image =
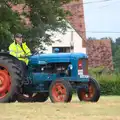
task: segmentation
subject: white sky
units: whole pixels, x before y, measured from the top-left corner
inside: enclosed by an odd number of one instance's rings
[[[120,33],[91,33],[91,31],[95,32],[99,31],[97,32],[120,32],[120,0],[112,0],[110,1],[98,3],[85,4],[84,4],[85,20],[87,35],[87,37],[94,37],[98,38],[105,37],[112,37],[113,39],[113,40],[118,37],[120,37]],[[100,0],[83,0],[84,2],[84,3],[88,2],[97,1],[102,1]]]

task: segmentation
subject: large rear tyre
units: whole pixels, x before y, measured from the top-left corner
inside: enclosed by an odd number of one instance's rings
[[[21,79],[21,73],[20,69],[16,66],[17,65],[13,63],[13,60],[12,60],[8,57],[1,56],[0,59],[0,103],[16,102],[14,101],[16,101],[16,97],[19,92],[20,92],[20,88],[22,84]]]
[[[72,98],[72,88],[69,82],[64,80],[56,80],[58,81],[53,81],[51,84],[49,91],[49,95],[50,99],[53,103],[58,102],[70,102]]]
[[[100,86],[98,82],[92,78],[90,78],[90,80],[88,84],[88,91],[87,93],[85,89],[78,89],[77,92],[78,97],[80,101],[84,101],[97,102],[99,100],[100,96]]]

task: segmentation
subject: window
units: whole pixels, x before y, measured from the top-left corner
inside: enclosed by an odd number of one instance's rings
[[[59,49],[59,52],[64,53],[69,53],[70,51],[70,47],[53,47],[52,50],[53,53],[54,51],[54,49],[57,48]]]

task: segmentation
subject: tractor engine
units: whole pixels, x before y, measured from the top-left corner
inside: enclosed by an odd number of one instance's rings
[[[47,63],[49,64],[34,66],[33,68],[33,72],[36,73],[43,73],[56,74],[57,77],[63,77],[68,76],[66,77],[70,76],[70,71],[69,67],[70,63]]]

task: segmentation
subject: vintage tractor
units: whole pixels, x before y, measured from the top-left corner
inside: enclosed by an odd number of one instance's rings
[[[96,102],[99,100],[100,96],[100,87],[99,83],[88,75],[88,58],[86,54],[80,53],[63,53],[41,54],[35,54],[31,56],[27,56],[29,57],[29,63],[27,67],[27,72],[23,74],[23,68],[19,66],[20,61],[16,58],[6,53],[0,53],[0,103],[13,102],[17,101],[20,102],[44,102],[48,100],[49,97],[52,102],[70,102],[72,98],[72,93],[76,91],[77,94],[80,101],[85,101]],[[26,77],[25,79],[24,74],[27,74]]]

